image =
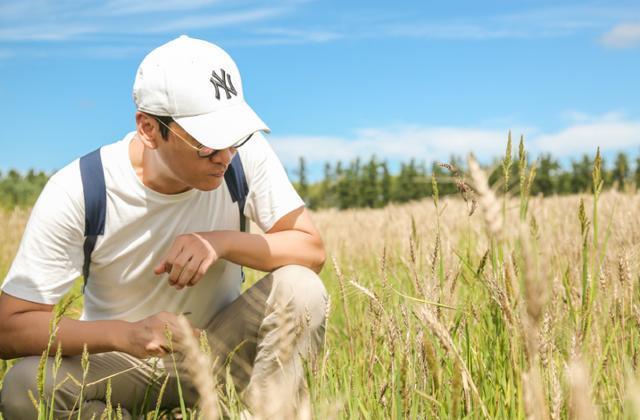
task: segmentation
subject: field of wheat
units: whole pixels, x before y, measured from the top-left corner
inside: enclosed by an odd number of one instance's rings
[[[373,210],[325,210],[314,213],[314,219],[323,236],[329,257],[321,275],[331,295],[325,347],[319,358],[306,367],[312,408],[315,418],[517,418],[553,419],[632,418],[640,417],[640,385],[637,366],[640,343],[640,274],[639,253],[640,227],[640,194],[609,191],[562,197],[527,197],[526,188],[528,173],[524,170],[519,192],[505,194],[487,187],[485,174],[470,162],[471,174],[459,179],[466,201],[458,197],[439,198]],[[4,276],[17,247],[28,211],[0,212],[0,276]],[[8,365],[2,361],[0,379]],[[598,173],[594,170],[594,184],[598,185]]]

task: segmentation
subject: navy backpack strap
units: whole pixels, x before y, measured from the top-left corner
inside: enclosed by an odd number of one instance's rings
[[[106,188],[100,150],[100,148],[80,158],[79,163],[83,189],[85,208],[85,239],[83,248],[84,252],[84,262],[82,271],[84,279],[84,287],[86,287],[89,275],[91,259],[91,255],[94,249],[98,236],[104,234],[106,215]]]
[[[238,203],[240,222],[240,231],[246,231],[246,218],[244,214],[244,208],[248,192],[248,187],[243,167],[239,153],[236,153],[231,162],[224,175],[226,183],[233,201]],[[245,279],[245,273],[241,266],[241,273],[242,283]]]
[[[246,231],[246,218],[244,215],[244,208],[248,192],[248,187],[242,163],[239,155],[237,152],[232,160],[230,165],[225,173],[224,177],[233,201],[238,203],[240,219],[240,231]]]

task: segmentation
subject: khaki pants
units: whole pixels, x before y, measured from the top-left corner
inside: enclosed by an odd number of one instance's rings
[[[308,268],[293,265],[283,267],[264,277],[219,313],[207,328],[213,358],[218,360],[216,367],[217,381],[224,382],[227,365],[236,387],[240,391],[244,401],[252,411],[275,415],[282,418],[285,410],[291,414],[305,392],[303,359],[317,354],[323,342],[327,299],[326,291],[319,277]],[[125,418],[155,409],[162,384],[169,377],[161,403],[162,408],[179,407],[178,382],[170,367],[164,368],[163,360],[157,358],[139,359],[118,351],[89,355],[89,369],[85,381],[81,417],[90,419],[94,414],[98,420],[106,407],[107,378],[111,378],[111,406],[121,405]],[[28,394],[29,390],[38,397],[36,381],[39,356],[24,357],[7,372],[0,395],[0,411],[6,420],[37,418],[37,412]],[[56,418],[67,418],[71,415],[77,416],[82,370],[79,356],[64,357],[54,385],[51,370],[54,358],[49,357],[45,394],[48,401],[55,384],[54,413]],[[186,406],[194,406],[199,398],[195,388],[182,373],[179,378]],[[274,401],[283,401],[285,405],[274,405]]]

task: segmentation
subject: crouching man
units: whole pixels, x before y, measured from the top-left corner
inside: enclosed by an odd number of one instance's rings
[[[161,406],[168,408],[180,405],[175,369],[163,363],[170,348],[165,329],[178,339],[183,333],[178,324],[178,315],[185,314],[195,332],[205,331],[212,350],[218,381],[225,381],[227,368],[249,411],[262,411],[277,396],[290,405],[276,408],[284,416],[301,406],[305,387],[302,359],[316,355],[323,340],[327,294],[317,274],[326,259],[322,240],[281,164],[262,134],[270,130],[245,101],[239,71],[229,54],[211,43],[182,36],[150,52],[139,65],[134,84],[136,131],[72,163],[52,176],[33,209],[17,255],[2,286],[0,298],[0,358],[22,358],[6,374],[0,396],[0,411],[7,420],[36,418],[37,413],[28,391],[38,398],[37,377],[39,357],[47,346],[53,307],[82,273],[85,279],[83,312],[79,321],[63,317],[51,353],[61,344],[64,357],[54,381],[49,359],[43,398],[54,409],[54,417],[68,417],[81,409],[82,418],[100,417],[105,408],[108,382],[111,386],[110,403],[122,407],[125,416],[154,408],[166,380]],[[244,266],[270,273],[241,295]],[[184,403],[195,406],[199,397],[189,377],[180,376]],[[81,356],[85,343],[90,354],[88,371],[83,379]],[[267,233],[245,233],[246,216]],[[83,382],[82,401],[77,400]]]

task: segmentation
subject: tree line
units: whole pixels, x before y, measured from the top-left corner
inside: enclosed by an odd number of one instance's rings
[[[390,203],[401,203],[432,196],[434,178],[440,195],[454,194],[458,193],[459,180],[464,177],[465,165],[461,158],[453,157],[447,162],[433,162],[429,164],[414,159],[401,163],[398,173],[391,173],[388,161],[379,159],[374,155],[367,160],[355,159],[347,163],[339,161],[334,164],[325,163],[322,180],[309,184],[305,158],[301,157],[297,168],[294,172],[294,186],[310,208],[375,208],[382,207]],[[595,158],[585,155],[578,159],[571,161],[567,167],[563,167],[557,159],[548,154],[543,154],[527,165],[535,167],[530,193],[534,195],[541,194],[545,196],[581,193],[592,189],[592,170]],[[602,159],[604,187],[621,190],[640,187],[640,155],[632,160],[625,152],[619,152],[610,166]],[[489,167],[490,173],[489,182],[494,187],[504,189],[504,185],[495,185],[504,183],[501,161],[496,161]],[[517,191],[518,170],[517,166],[511,166],[511,171],[509,191]]]
[[[458,193],[457,181],[460,177],[458,171],[464,176],[465,164],[461,158],[453,157],[447,162],[428,163],[414,159],[401,163],[397,172],[392,174],[387,160],[379,160],[375,155],[366,160],[357,158],[349,162],[324,163],[323,177],[317,182],[309,182],[307,165],[304,158],[300,158],[298,168],[293,172],[294,185],[309,207],[314,209],[335,207],[341,209],[364,207],[375,208],[382,207],[390,203],[402,203],[431,196],[433,192],[432,176],[436,181],[440,195],[454,194]],[[547,153],[528,165],[535,165],[535,174],[530,193],[534,195],[558,195],[584,192],[591,189],[591,174],[595,158],[585,155],[563,168],[559,161]],[[32,207],[49,177],[46,173],[30,170],[25,175],[13,169],[5,173],[0,171],[0,208]],[[624,189],[640,187],[640,155],[632,159],[625,152],[619,152],[610,166],[602,162],[604,188]],[[490,184],[497,187],[504,187],[496,185],[503,182],[501,162],[497,161],[491,165]],[[516,166],[510,168],[512,173],[509,179],[518,180]],[[517,181],[511,181],[515,184],[509,186],[509,191],[517,191]]]
[[[29,207],[33,205],[47,181],[49,177],[46,173],[41,171],[37,172],[33,170],[29,170],[26,174],[22,174],[15,170],[10,170],[6,173],[0,172],[0,207],[11,209],[15,207]]]

